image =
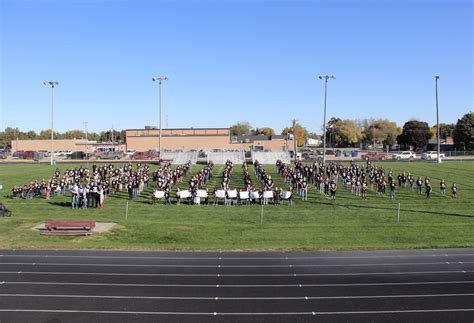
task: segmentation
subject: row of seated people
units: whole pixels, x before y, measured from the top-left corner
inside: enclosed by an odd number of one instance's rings
[[[283,190],[279,188],[275,188],[274,190],[255,190],[249,191],[245,189],[216,189],[210,194],[208,189],[200,189],[193,191],[189,190],[181,190],[177,189],[175,196],[177,205],[181,204],[182,201],[187,201],[188,204],[200,205],[201,204],[209,205],[212,200],[212,205],[218,205],[222,202],[223,205],[240,205],[267,204],[271,202],[276,205],[280,204],[285,200],[291,205],[293,196],[292,191]],[[152,194],[153,204],[162,199],[167,204],[172,204],[171,199],[170,191],[161,191],[157,189]]]

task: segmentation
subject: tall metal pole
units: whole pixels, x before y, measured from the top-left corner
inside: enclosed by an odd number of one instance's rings
[[[158,150],[161,158],[161,149],[162,129],[162,83],[164,80],[168,80],[168,78],[166,77],[153,77],[152,80],[154,81],[158,81],[159,83],[159,107],[160,111],[159,130],[159,141]]]
[[[295,166],[297,162],[297,150],[296,133],[296,124],[297,120],[295,119],[292,120],[293,131],[293,135],[294,151],[294,156]]]
[[[325,156],[326,150],[326,115],[327,95],[327,87],[328,79],[335,79],[335,77],[334,76],[330,76],[326,75],[324,76],[319,76],[319,79],[324,79],[325,81],[325,86],[324,105],[323,132],[323,164],[325,163],[326,155]]]
[[[159,107],[160,111],[159,130],[159,155],[161,159],[162,153],[161,149],[162,131],[162,81],[160,78],[159,83]]]
[[[438,99],[438,79],[440,78],[439,76],[435,76],[435,84],[436,102],[436,109],[437,127],[437,149],[438,163],[441,163],[440,144],[440,135],[439,118]]]
[[[85,154],[86,152],[85,159],[86,157],[87,169],[89,165],[89,160],[88,143],[88,135],[87,126],[88,122],[86,121],[84,122],[85,132],[86,146],[86,150]]]
[[[54,89],[59,83],[56,81],[46,81],[42,83],[45,85],[50,85],[52,89],[51,94],[51,153],[50,164],[53,165],[54,157]]]

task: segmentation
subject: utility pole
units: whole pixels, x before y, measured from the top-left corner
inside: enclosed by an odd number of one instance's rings
[[[157,80],[159,83],[159,107],[160,113],[159,111],[160,116],[159,121],[159,144],[158,149],[160,157],[161,157],[161,149],[162,129],[162,85],[163,81],[165,81],[169,79],[166,77],[154,77],[153,76],[152,81],[156,82]]]
[[[335,79],[335,76],[330,76],[326,75],[324,76],[319,76],[319,79],[324,79],[325,83],[325,87],[324,104],[324,110],[323,137],[323,165],[325,162],[326,155],[325,157],[326,149],[326,131],[327,133],[326,124],[326,115],[327,95],[327,87],[328,79]]]
[[[296,124],[297,120],[295,119],[292,120],[293,133],[294,151],[294,156],[295,166],[297,162],[297,150],[296,133]]]
[[[43,84],[46,85],[50,85],[52,90],[51,93],[51,155],[50,164],[53,165],[54,159],[54,89],[59,83],[56,81],[44,81]]]
[[[440,77],[439,76],[435,76],[435,85],[436,105],[436,109],[437,129],[437,157],[438,155],[437,162],[440,163],[441,163],[440,147],[440,135],[439,118],[438,99],[438,81]]]
[[[375,149],[376,140],[375,139],[375,123],[373,123],[372,126],[373,143],[373,149]]]

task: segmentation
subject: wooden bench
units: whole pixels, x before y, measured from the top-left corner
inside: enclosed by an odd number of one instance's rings
[[[45,228],[48,230],[40,234],[45,235],[51,236],[56,235],[64,235],[68,236],[75,235],[89,235],[94,233],[93,229],[96,227],[96,221],[86,220],[80,221],[82,220],[61,220],[57,221],[45,221]]]

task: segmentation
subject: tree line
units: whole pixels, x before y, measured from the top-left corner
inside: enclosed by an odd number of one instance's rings
[[[416,120],[409,120],[402,127],[398,127],[396,123],[386,119],[371,119],[357,120],[343,119],[332,117],[328,122],[325,130],[326,134],[327,142],[339,147],[353,147],[360,144],[370,145],[375,144],[387,146],[391,146],[397,144],[404,146],[412,146],[416,149],[421,148],[426,146],[430,139],[436,138],[437,130],[436,125],[430,127],[427,122]],[[445,139],[448,137],[452,137],[456,148],[461,149],[470,150],[474,149],[474,113],[469,111],[454,124],[440,123],[440,138]],[[270,127],[255,128],[248,122],[238,122],[230,127],[231,136],[246,135],[275,135],[275,130]],[[317,138],[322,139],[322,136],[318,136],[314,133],[310,133],[302,124],[296,122],[295,132],[292,127],[287,127],[282,130],[281,135],[287,136],[291,134],[296,138],[298,147],[304,145],[308,138]]]
[[[386,119],[374,119],[354,120],[331,117],[327,124],[326,131],[327,143],[340,147],[351,147],[361,144],[377,144],[387,146],[398,144],[406,146],[412,146],[416,149],[424,147],[431,138],[436,138],[436,125],[430,127],[427,122],[416,120],[409,120],[402,127],[398,127],[396,123]],[[469,112],[459,119],[456,124],[440,123],[440,139],[452,137],[456,148],[470,150],[474,149],[474,112]],[[17,128],[7,127],[4,131],[0,131],[0,148],[11,148],[11,142],[15,140],[40,139],[51,139],[51,129],[43,130],[38,133],[32,130],[24,132]],[[254,127],[248,122],[238,122],[230,127],[231,136],[246,135],[259,135],[272,136],[276,134],[275,130],[270,127]],[[126,137],[125,130],[107,130],[99,133],[93,132],[87,132],[87,139],[91,141],[104,142],[111,142],[126,143]],[[285,136],[292,135],[296,138],[298,146],[303,146],[308,138],[323,139],[315,133],[309,132],[301,123],[296,123],[294,135],[292,126],[284,128],[280,134]],[[81,130],[71,130],[63,133],[55,132],[54,139],[86,139],[86,133]]]
[[[11,142],[17,140],[37,140],[42,139],[47,140],[51,138],[51,129],[43,130],[38,133],[32,130],[24,132],[17,128],[7,127],[4,131],[0,131],[0,148],[11,148]],[[125,130],[117,131],[119,130],[107,130],[99,133],[93,132],[87,132],[87,138],[89,141],[106,142],[112,142],[112,138],[115,143],[126,143],[126,137]],[[81,130],[72,130],[62,133],[54,131],[54,139],[86,139],[86,133]]]

